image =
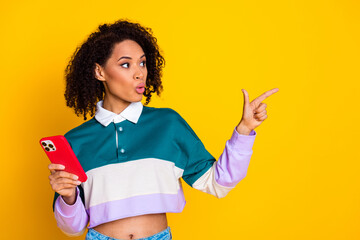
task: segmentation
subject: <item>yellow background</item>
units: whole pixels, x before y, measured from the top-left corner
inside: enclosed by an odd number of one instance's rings
[[[47,159],[38,142],[41,137],[62,134],[82,123],[82,119],[65,106],[64,93],[64,69],[75,48],[102,23],[111,23],[120,18],[127,18],[152,28],[166,60],[163,79],[164,91],[161,97],[153,97],[150,107],[171,107],[182,115],[199,136],[210,153],[216,158],[220,156],[234,128],[241,119],[243,102],[242,88],[247,89],[251,100],[268,90],[277,87],[279,91],[264,101],[267,105],[268,117],[256,130],[257,135],[247,176],[222,200],[183,184],[187,203],[182,213],[168,213],[168,220],[175,239],[360,239],[360,217],[359,90],[359,18],[360,2],[355,0],[331,1],[266,1],[141,1],[65,1],[31,1],[3,2],[0,10],[1,94],[1,167],[0,230],[2,239],[84,239],[85,233],[82,237],[68,238],[57,227],[52,211],[53,192],[48,181]]]

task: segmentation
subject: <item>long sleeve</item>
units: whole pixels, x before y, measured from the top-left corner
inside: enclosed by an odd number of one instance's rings
[[[76,202],[72,205],[68,205],[63,199],[60,194],[56,199],[54,206],[54,213],[56,221],[58,226],[66,235],[71,236],[79,236],[83,234],[86,229],[87,224],[89,218],[84,206],[83,202],[81,200],[79,191],[78,186],[76,189],[77,193]]]
[[[199,190],[213,195],[219,198],[225,197],[231,189],[235,187],[237,183],[241,181],[246,175],[252,153],[252,148],[256,135],[256,131],[252,130],[249,135],[243,135],[238,133],[235,128],[231,137],[225,144],[225,149],[217,161],[213,162],[213,165],[199,178],[192,184],[192,187]]]

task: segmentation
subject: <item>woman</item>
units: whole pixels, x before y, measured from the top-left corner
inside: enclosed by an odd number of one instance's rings
[[[126,20],[120,20],[112,24],[100,26],[75,52],[66,70],[66,89],[65,96],[68,106],[74,108],[76,115],[83,114],[85,121],[87,113],[94,117],[64,135],[69,142],[89,179],[82,183],[77,180],[77,176],[69,173],[61,165],[50,164],[50,184],[55,192],[54,201],[54,212],[59,228],[69,236],[80,236],[88,228],[86,239],[172,239],[170,228],[167,223],[166,212],[181,212],[186,203],[182,189],[180,178],[194,188],[220,198],[225,196],[246,174],[256,133],[254,129],[266,119],[266,104],[260,102],[279,89],[274,89],[265,93],[250,103],[247,93],[244,89],[244,112],[241,120],[234,130],[231,139],[226,142],[225,150],[218,161],[208,152],[193,130],[179,114],[170,108],[154,108],[141,105],[142,95],[146,96],[146,106],[150,101],[153,92],[159,95],[162,90],[161,75],[165,62],[150,29]]]

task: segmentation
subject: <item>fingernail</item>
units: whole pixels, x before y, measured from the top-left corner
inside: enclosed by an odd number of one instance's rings
[[[65,169],[65,166],[61,165],[60,168],[61,169]]]
[[[73,176],[73,179],[76,180],[78,179],[78,176]]]
[[[79,185],[82,183],[79,181],[77,181],[76,184]]]

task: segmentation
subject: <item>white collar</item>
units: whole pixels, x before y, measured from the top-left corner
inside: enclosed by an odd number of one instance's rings
[[[103,108],[103,100],[97,102],[96,108],[95,119],[99,122],[104,126],[108,126],[111,122],[115,122],[116,123],[126,120],[128,120],[136,124],[142,112],[143,106],[144,105],[140,102],[142,101],[136,102],[131,102],[129,106],[128,106],[119,114],[112,112]]]

